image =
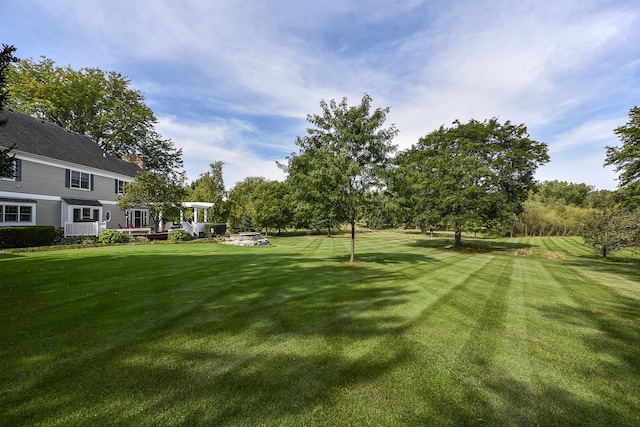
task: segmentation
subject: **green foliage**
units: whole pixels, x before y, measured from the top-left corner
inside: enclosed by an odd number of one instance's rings
[[[118,230],[113,229],[109,229],[100,233],[98,237],[98,242],[105,244],[114,244],[127,243],[131,241],[130,236],[124,233],[119,232]]]
[[[368,228],[375,229],[382,229],[392,227],[396,225],[396,218],[394,217],[393,202],[391,201],[388,192],[374,191],[367,194],[367,201],[364,206],[362,218]]]
[[[0,112],[4,107],[8,100],[7,77],[8,72],[11,68],[11,64],[19,60],[13,55],[16,50],[15,46],[3,44],[0,53]]]
[[[208,220],[215,221],[225,221],[228,215],[228,205],[226,202],[227,192],[224,184],[222,170],[224,163],[221,161],[217,161],[210,164],[210,171],[202,174],[196,181],[192,183],[188,190],[187,200],[195,202],[205,202],[214,204],[208,211]]]
[[[311,114],[306,117],[312,127],[307,129],[307,135],[295,139],[300,151],[288,157],[288,163],[282,166],[288,174],[288,178],[295,202],[300,204],[314,222],[323,217],[332,225],[346,223],[350,224],[352,233],[351,254],[351,262],[355,261],[355,224],[360,217],[370,191],[383,185],[382,179],[383,173],[390,165],[389,156],[397,149],[391,142],[398,132],[395,125],[383,129],[390,108],[379,108],[372,111],[370,96],[365,94],[359,105],[349,106],[345,97],[338,105],[334,99],[328,103],[321,101],[322,114]]]
[[[552,181],[545,181],[536,185],[536,192],[539,196],[541,202],[548,205],[557,205],[555,204],[571,205],[579,207],[588,207],[590,204],[590,196],[595,191],[595,187],[583,183],[578,184],[554,180]]]
[[[455,230],[455,245],[461,245],[461,232],[477,226],[494,227],[496,223],[503,222],[522,211],[522,203],[534,185],[534,173],[537,167],[549,160],[546,144],[531,140],[524,125],[513,125],[509,121],[501,124],[494,118],[488,121],[480,122],[473,120],[465,124],[455,121],[451,128],[442,127],[421,138],[418,143],[400,155],[398,159],[400,177],[397,181],[394,190],[402,195],[403,199],[409,201],[408,208],[422,229],[443,222]]]
[[[135,154],[143,157],[146,169],[168,173],[182,167],[181,150],[175,149],[172,141],[162,138],[154,129],[157,120],[150,108],[145,105],[143,93],[129,88],[130,80],[116,72],[105,72],[97,68],[83,68],[75,71],[71,66],[61,67],[56,65],[53,60],[42,57],[40,62],[36,62],[31,59],[24,59],[18,62],[8,74],[8,88],[11,98],[8,105],[14,109],[34,116],[87,136],[97,142],[108,153],[116,157]]]
[[[97,243],[97,237],[93,236],[64,236],[56,241],[56,245],[63,246],[70,246],[91,245]]]
[[[175,230],[170,230],[167,237],[167,240],[172,241],[187,241],[191,240],[191,236],[184,230],[180,229],[173,229]]]
[[[55,227],[49,226],[26,226],[24,227],[0,227],[0,248],[19,248],[43,246],[49,246],[54,244],[60,237],[60,233]]]
[[[228,200],[229,214],[228,218],[230,227],[238,232],[251,231],[255,230],[255,218],[256,214],[255,201],[255,192],[260,185],[266,181],[261,177],[248,177],[239,182],[233,187],[229,193],[229,202]]]
[[[185,178],[184,174],[168,174],[149,171],[143,171],[137,175],[133,182],[126,184],[125,189],[125,194],[118,197],[118,205],[123,211],[138,206],[145,206],[149,211],[154,226],[156,230],[160,223],[160,212],[167,217],[176,216],[180,209],[182,202],[186,196],[186,191],[184,186]]]
[[[605,165],[615,166],[615,171],[619,173],[620,187],[625,187],[632,184],[640,184],[640,107],[636,106],[630,109],[628,123],[615,129],[614,132],[618,137],[623,146],[617,147],[607,147],[607,151]]]
[[[608,210],[595,211],[587,218],[583,235],[584,240],[586,245],[590,247],[604,259],[608,256],[621,249],[626,247],[637,246],[640,244],[640,215],[622,210]]]
[[[6,78],[12,62],[19,61],[13,54],[17,48],[4,44],[0,54],[0,112],[2,111],[8,99],[7,87],[7,80]],[[11,153],[13,146],[11,147],[0,147],[0,177],[14,176],[15,154]],[[0,118],[0,126],[2,126],[6,123],[6,119]]]
[[[214,236],[221,236],[225,234],[227,229],[227,227],[226,223],[208,223],[204,225],[205,232],[209,233],[209,232]]]
[[[280,231],[292,222],[293,214],[293,208],[289,191],[288,184],[284,182],[274,181],[262,181],[255,189],[252,196],[255,210],[254,221],[256,228],[265,230],[274,229]]]

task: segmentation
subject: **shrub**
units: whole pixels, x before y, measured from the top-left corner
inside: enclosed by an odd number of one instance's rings
[[[0,248],[19,248],[43,246],[50,246],[60,238],[60,233],[54,226],[25,226],[23,227],[0,227]]]
[[[98,237],[98,242],[101,243],[107,244],[124,243],[128,243],[130,240],[129,236],[114,229],[109,229],[100,233]]]
[[[227,223],[208,223],[204,224],[204,229],[207,234],[210,233],[215,237],[216,236],[220,236],[225,234],[227,229],[226,224]]]
[[[187,241],[191,240],[191,236],[185,231],[181,229],[173,229],[175,230],[171,230],[168,234],[167,239],[173,241]]]

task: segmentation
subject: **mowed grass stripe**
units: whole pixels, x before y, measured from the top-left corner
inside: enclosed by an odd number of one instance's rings
[[[358,233],[355,265],[348,265],[350,236],[273,237],[270,248],[240,248],[208,244],[128,246],[53,253],[0,255],[0,268],[8,281],[0,282],[0,351],[0,409],[5,423],[52,425],[113,424],[280,425],[565,425],[633,425],[637,419],[638,380],[637,359],[639,281],[635,265],[603,263],[556,239],[556,250],[566,251],[567,258],[547,260],[539,256],[515,256],[516,248],[530,248],[537,254],[545,253],[544,238],[483,240],[494,249],[478,251],[449,249],[450,241],[402,232]]]

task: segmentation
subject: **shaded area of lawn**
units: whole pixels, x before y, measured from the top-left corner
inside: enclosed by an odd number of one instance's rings
[[[46,254],[1,254],[2,279],[0,290],[0,425],[488,425],[632,425],[639,421],[638,316],[639,285],[630,269],[617,274],[617,267],[577,257],[551,261],[511,256],[525,242],[492,242],[493,252],[455,251],[401,233],[370,233],[358,236],[357,265],[348,265],[348,238],[303,237],[274,238],[272,248],[235,248],[218,245],[157,245],[93,249]]]
[[[331,394],[329,390],[352,382],[375,379],[376,373],[389,369],[408,355],[381,348],[373,358],[354,357],[344,350],[359,341],[374,349],[385,336],[395,334],[406,320],[399,314],[384,314],[388,308],[405,303],[414,292],[393,282],[393,272],[380,272],[373,266],[348,267],[341,263],[262,252],[208,255],[132,254],[124,258],[40,259],[28,272],[51,277],[49,283],[27,280],[3,291],[3,336],[2,355],[13,378],[3,377],[3,384],[14,383],[1,394],[7,420],[30,423],[44,421],[65,412],[71,421],[91,415],[94,422],[107,421],[154,402],[144,415],[131,413],[132,419],[154,417],[154,411],[164,412],[174,422],[181,418],[181,407],[203,400],[208,402],[202,413],[203,420],[225,423],[271,414],[280,418],[283,412],[298,412]],[[416,255],[416,260],[429,261],[424,256]],[[12,324],[21,325],[19,330],[11,329]],[[91,276],[91,269],[102,273]]]

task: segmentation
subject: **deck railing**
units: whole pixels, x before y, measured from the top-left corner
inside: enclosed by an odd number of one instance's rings
[[[95,221],[93,222],[68,222],[64,224],[64,233],[65,237],[70,236],[97,236],[103,231],[107,229],[107,222]]]

